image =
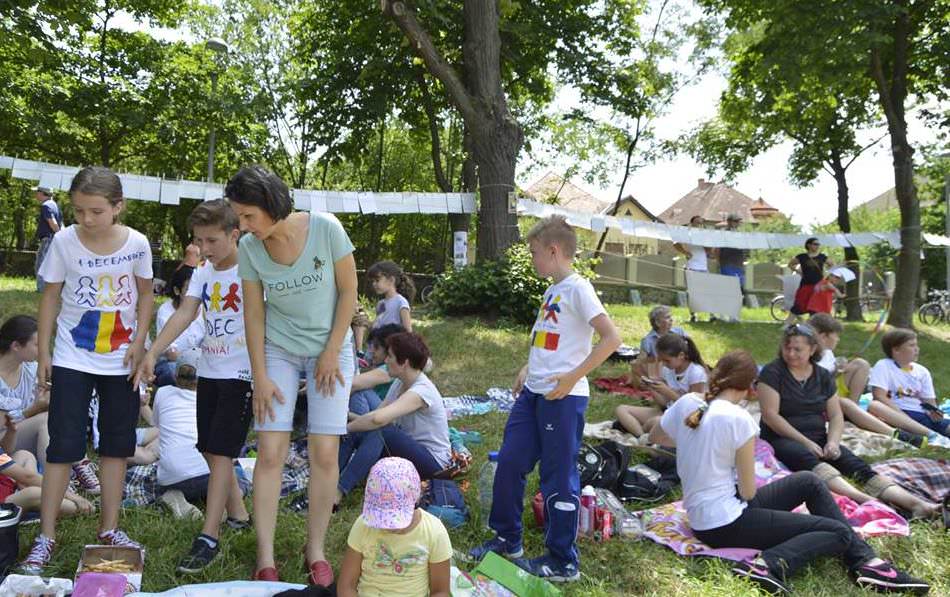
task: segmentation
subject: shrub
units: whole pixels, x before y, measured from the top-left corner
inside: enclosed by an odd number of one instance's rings
[[[544,291],[551,281],[540,278],[533,269],[530,252],[525,244],[518,243],[507,250],[504,258],[498,261],[482,262],[463,268],[446,272],[437,279],[430,300],[430,305],[436,310],[447,315],[470,315],[477,314],[493,316],[523,324],[532,324],[542,300]],[[575,260],[575,271],[589,279],[593,277],[593,260]]]

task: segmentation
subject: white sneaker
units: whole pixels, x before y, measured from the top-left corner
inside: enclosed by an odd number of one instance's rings
[[[169,508],[175,518],[180,519],[189,518],[195,520],[201,520],[203,517],[201,510],[186,500],[182,492],[178,490],[165,491],[158,499]]]

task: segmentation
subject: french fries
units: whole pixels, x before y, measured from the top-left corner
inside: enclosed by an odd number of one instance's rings
[[[103,560],[94,564],[85,564],[83,568],[83,572],[116,573],[125,573],[133,571],[133,566],[121,559],[115,560]]]

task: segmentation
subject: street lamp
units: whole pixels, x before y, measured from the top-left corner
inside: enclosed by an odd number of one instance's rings
[[[220,38],[210,38],[205,43],[205,48],[214,53],[214,59],[215,65],[211,71],[211,98],[214,102],[217,88],[217,82],[220,68],[224,68],[222,64],[229,54],[229,45]],[[214,118],[212,118],[210,126],[208,159],[207,174],[207,183],[213,183],[214,175],[215,135],[216,134]]]

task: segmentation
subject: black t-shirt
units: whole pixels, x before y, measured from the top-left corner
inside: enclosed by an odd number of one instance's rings
[[[796,257],[801,266],[802,280],[802,285],[812,285],[816,284],[823,279],[824,275],[823,269],[827,260],[827,256],[821,253],[815,257],[811,257],[806,253],[799,253]]]
[[[759,382],[769,386],[779,394],[780,398],[779,414],[784,418],[797,430],[808,438],[822,446],[827,440],[826,401],[837,393],[834,375],[818,365],[813,365],[812,375],[802,384],[794,377],[781,357],[766,365],[759,374]],[[761,437],[767,441],[781,436],[768,427],[763,420],[761,424]]]

